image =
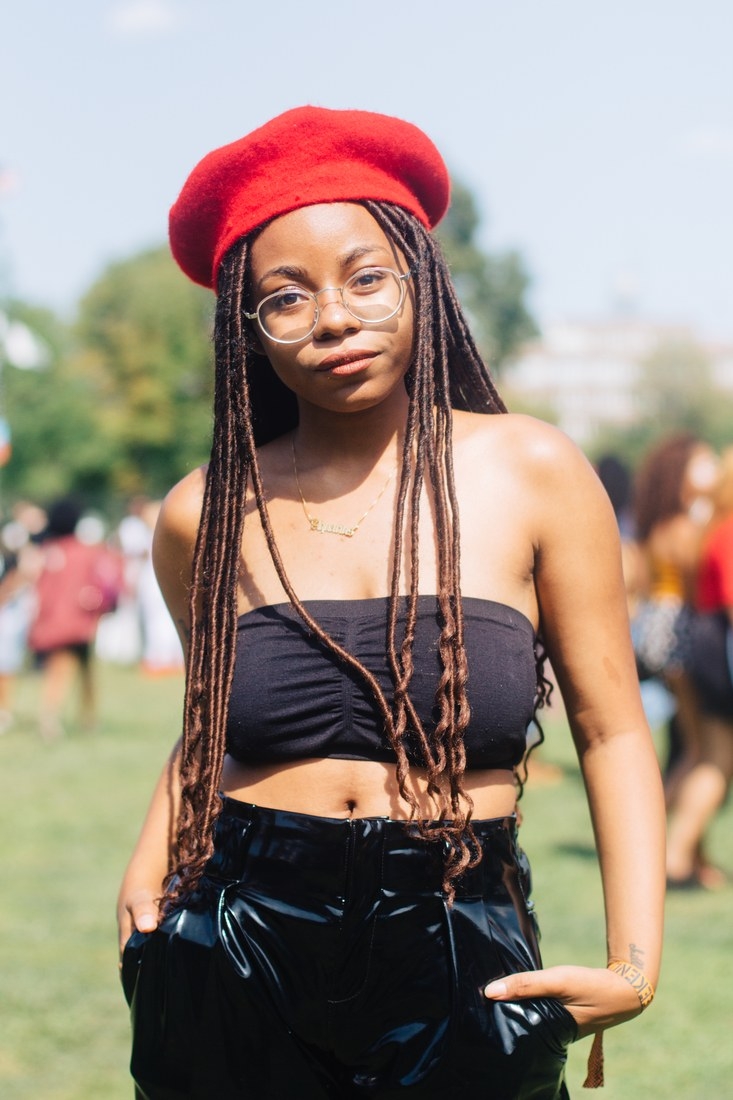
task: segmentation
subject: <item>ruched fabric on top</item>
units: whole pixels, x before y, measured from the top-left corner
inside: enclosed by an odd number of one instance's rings
[[[311,758],[365,759],[393,762],[395,758],[384,731],[382,716],[362,676],[340,663],[309,631],[290,604],[263,605],[239,618],[236,662],[228,716],[227,751],[241,763],[266,763]],[[534,630],[528,619],[515,609],[493,601],[464,597],[465,639],[469,670],[468,693],[472,717],[465,738],[468,768],[512,768],[520,762],[526,749],[526,732],[533,715],[537,686]],[[389,701],[394,689],[385,651],[389,600],[379,598],[349,601],[307,600],[307,609],[326,631],[373,673]],[[436,723],[435,694],[441,672],[438,650],[440,628],[436,596],[419,597],[410,697],[429,735]],[[413,762],[421,765],[414,737],[407,737],[408,752]]]

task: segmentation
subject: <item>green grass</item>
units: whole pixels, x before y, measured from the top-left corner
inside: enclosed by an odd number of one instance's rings
[[[146,681],[135,669],[101,668],[102,722],[96,735],[70,733],[62,741],[44,745],[36,734],[33,720],[37,682],[31,674],[22,679],[19,691],[19,721],[0,741],[0,848],[4,885],[0,907],[0,1096],[7,1100],[130,1100],[133,1091],[127,1074],[128,1020],[118,980],[114,912],[118,881],[136,835],[154,778],[179,729],[181,680]],[[733,984],[729,978],[733,951],[733,888],[716,893],[678,894],[669,897],[663,977],[656,1003],[641,1019],[606,1034],[606,1088],[602,1100],[637,1100],[659,1097],[692,1100],[733,1096]],[[522,842],[531,857],[546,962],[603,963],[604,937],[599,880],[584,797],[567,732],[559,720],[550,724],[543,759],[564,769],[562,781],[552,786],[529,786],[523,802]],[[715,823],[710,855],[733,871],[733,809],[729,805]],[[581,1098],[589,1041],[584,1039],[571,1050],[569,1076],[571,1095]]]
[[[606,1100],[647,1100],[651,1097],[680,1100],[703,1100],[733,1097],[733,986],[729,977],[733,945],[733,887],[716,892],[678,892],[668,894],[662,976],[654,1005],[640,1018],[605,1034],[606,1086],[599,1096]],[[530,781],[523,802],[522,844],[532,860],[535,899],[542,932],[543,958],[547,965],[569,962],[600,966],[606,960],[601,889],[588,812],[577,763],[568,731],[562,722],[546,723],[547,744],[542,750],[542,759],[562,766],[563,780],[558,785],[533,788]],[[729,804],[714,823],[709,846],[710,858],[733,872],[733,808]],[[571,1050],[567,1084],[573,1097],[593,1096],[582,1089],[591,1039],[579,1041]]]

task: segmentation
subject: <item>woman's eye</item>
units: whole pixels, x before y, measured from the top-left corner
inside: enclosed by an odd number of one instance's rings
[[[310,297],[304,290],[294,287],[289,287],[273,294],[267,302],[271,309],[279,311],[290,311],[302,307],[308,303]]]
[[[388,277],[388,273],[382,269],[366,269],[353,276],[349,283],[349,289],[358,293],[369,293],[379,289],[383,286]]]

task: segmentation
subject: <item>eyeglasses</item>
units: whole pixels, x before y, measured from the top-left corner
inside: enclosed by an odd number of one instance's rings
[[[282,344],[293,344],[306,339],[315,331],[321,312],[317,297],[328,291],[338,293],[344,308],[355,318],[363,323],[376,324],[387,321],[398,313],[404,301],[407,281],[411,273],[400,274],[390,268],[371,267],[361,269],[351,276],[341,288],[327,287],[313,294],[299,285],[288,285],[265,297],[259,304],[254,313],[243,313],[248,320],[257,321],[263,333],[274,342]]]

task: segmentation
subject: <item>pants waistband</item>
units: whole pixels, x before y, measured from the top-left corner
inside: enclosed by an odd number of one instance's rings
[[[384,890],[441,892],[445,851],[443,843],[422,839],[416,825],[384,817],[330,818],[266,808],[225,797],[215,836],[215,853],[207,868],[207,876],[232,882],[264,871],[271,882],[272,876],[299,879],[306,875],[310,889],[331,891],[350,868],[368,877],[376,873]],[[484,896],[487,889],[517,875],[516,818],[512,816],[471,822],[482,853],[481,863],[463,874],[457,885],[458,896]]]

